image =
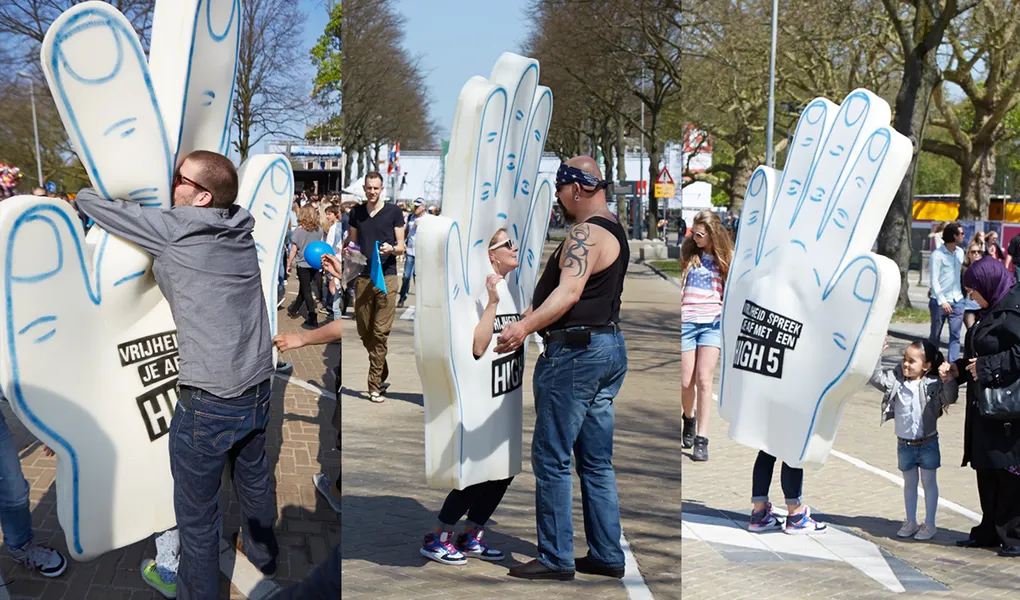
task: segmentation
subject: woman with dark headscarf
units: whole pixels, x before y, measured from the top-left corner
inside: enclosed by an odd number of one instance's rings
[[[982,511],[982,521],[972,529],[967,540],[958,541],[957,545],[965,547],[1000,547],[999,556],[1020,557],[1020,420],[999,420],[982,416],[977,405],[984,389],[1008,387],[1020,378],[1020,286],[1015,287],[1011,274],[994,257],[986,256],[971,265],[963,275],[962,283],[968,294],[980,307],[977,325],[966,334],[964,357],[957,361],[953,369],[960,383],[968,383],[965,428],[963,466],[970,464],[977,474],[977,483]]]

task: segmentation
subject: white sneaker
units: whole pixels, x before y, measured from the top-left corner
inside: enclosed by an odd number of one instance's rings
[[[917,533],[914,537],[915,540],[923,541],[932,539],[937,533],[937,529],[934,525],[930,525],[926,523],[922,526],[921,526]]]
[[[897,533],[897,536],[903,538],[910,537],[917,533],[920,528],[916,522],[912,521],[905,521]]]
[[[68,562],[59,551],[32,542],[20,550],[10,549],[11,556],[18,562],[24,564],[27,568],[38,570],[41,575],[48,578],[59,577],[65,570]]]

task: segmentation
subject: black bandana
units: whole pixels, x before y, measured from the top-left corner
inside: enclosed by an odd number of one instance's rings
[[[594,187],[596,191],[607,188],[611,182],[605,180],[601,180],[593,174],[571,166],[565,163],[561,163],[556,175],[556,187],[573,183],[577,183],[584,187]]]

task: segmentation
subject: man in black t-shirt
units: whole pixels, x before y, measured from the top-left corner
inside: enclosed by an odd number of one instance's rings
[[[382,402],[389,372],[386,360],[388,338],[396,310],[399,281],[396,266],[396,256],[405,253],[403,212],[395,205],[385,203],[381,198],[383,179],[381,174],[373,171],[366,175],[364,186],[367,202],[351,210],[349,240],[359,245],[362,253],[367,259],[363,272],[355,281],[355,316],[358,333],[369,355],[368,388],[371,401]],[[385,283],[385,292],[377,288],[371,278],[376,243],[379,247],[379,259]]]

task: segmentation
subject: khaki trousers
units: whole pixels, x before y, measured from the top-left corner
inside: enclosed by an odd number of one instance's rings
[[[386,360],[388,338],[395,315],[399,285],[399,278],[395,275],[385,275],[386,295],[376,288],[368,276],[360,276],[355,281],[355,315],[357,330],[369,357],[368,384],[369,393],[381,393],[381,385],[388,378],[389,372]]]

